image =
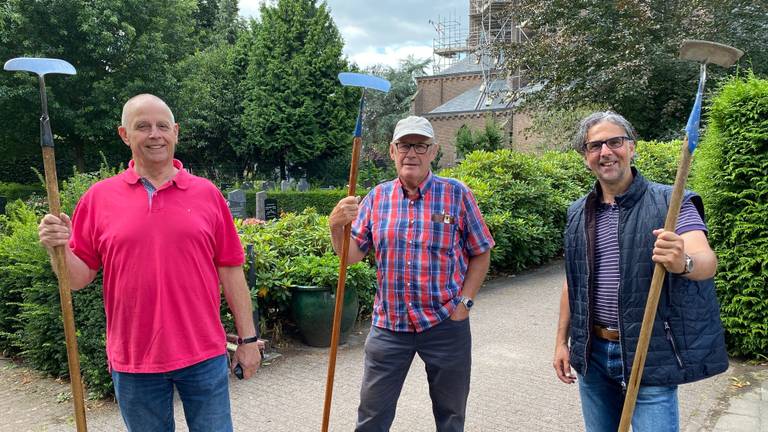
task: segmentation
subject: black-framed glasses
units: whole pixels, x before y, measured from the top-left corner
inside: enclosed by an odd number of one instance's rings
[[[617,149],[623,146],[625,140],[629,140],[629,137],[625,136],[619,136],[601,140],[593,141],[585,143],[585,148],[586,152],[592,153],[597,152],[601,150],[603,145],[607,145],[611,149]]]
[[[416,154],[425,154],[429,148],[433,144],[427,143],[418,143],[412,144],[399,142],[395,144],[399,153],[408,153],[412,147]]]

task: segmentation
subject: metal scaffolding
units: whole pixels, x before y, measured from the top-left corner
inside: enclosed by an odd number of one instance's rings
[[[456,19],[455,15],[451,14],[447,17],[438,16],[437,22],[430,20],[437,33],[436,37],[433,40],[433,73],[438,74],[465,58],[468,52],[466,31],[462,27],[460,22]]]
[[[439,17],[437,22],[431,22],[438,34],[433,40],[433,73],[438,74],[469,56],[480,66],[483,79],[481,94],[476,103],[476,109],[482,109],[483,104],[489,105],[499,97],[507,97],[511,91],[521,87],[520,73],[509,73],[503,70],[504,54],[498,47],[502,45],[523,42],[526,36],[512,18],[508,9],[515,6],[515,0],[469,0],[469,28],[466,32],[454,15],[444,18]],[[506,85],[493,84],[499,79],[506,80]]]

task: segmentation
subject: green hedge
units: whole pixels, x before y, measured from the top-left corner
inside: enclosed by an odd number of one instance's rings
[[[718,256],[718,271],[715,281],[721,304],[721,315],[726,331],[726,339],[732,354],[765,359],[768,354],[768,224],[766,216],[768,212],[768,81],[750,74],[745,77],[735,77],[725,84],[711,103],[708,128],[700,147],[696,152],[691,186],[703,196],[707,213],[710,241]]]
[[[45,195],[45,190],[43,186],[39,184],[37,184],[4,183],[0,181],[0,197],[6,197],[8,202],[18,199],[26,199],[34,194]]]
[[[682,148],[682,140],[674,140],[669,142],[649,141],[638,141],[636,149],[635,165],[638,169],[646,178],[659,183],[672,185],[674,182]]]
[[[290,191],[284,192],[268,191],[267,195],[269,199],[276,199],[279,213],[300,213],[310,207],[316,209],[317,212],[324,215],[328,215],[338,202],[338,201],[347,196],[347,189],[313,189],[306,192]],[[257,191],[249,189],[246,193],[246,211],[249,216],[255,216],[255,195]],[[357,195],[363,196],[369,191],[366,189],[357,188]]]

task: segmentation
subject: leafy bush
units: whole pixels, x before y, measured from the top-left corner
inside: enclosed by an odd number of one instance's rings
[[[553,181],[547,175],[541,161],[533,155],[503,149],[493,152],[478,151],[468,154],[463,162],[456,167],[444,170],[439,174],[461,180],[472,190],[497,244],[490,255],[494,270],[516,271],[545,262],[561,248],[562,241],[561,237],[564,209],[558,205],[557,191],[553,187]]]
[[[715,281],[721,304],[721,315],[726,331],[726,339],[732,354],[766,358],[768,354],[768,224],[766,217],[768,210],[768,80],[756,78],[752,73],[744,77],[736,77],[727,82],[713,99],[709,112],[710,121],[704,139],[696,153],[691,186],[703,196],[707,213],[710,241],[718,256],[718,271]]]
[[[456,148],[457,152],[460,157],[464,156],[474,151],[494,151],[500,149],[504,142],[504,134],[497,122],[491,117],[486,117],[485,121],[485,125],[482,130],[472,131],[466,124],[460,127],[456,136]]]
[[[292,285],[303,285],[329,287],[335,293],[339,276],[339,257],[331,253],[327,253],[321,256],[313,255],[298,256],[292,261],[288,273]],[[376,290],[376,271],[364,261],[348,266],[345,286],[345,290],[354,289],[358,296],[360,307],[359,314],[364,316],[370,314]]]
[[[7,355],[19,355],[32,367],[55,376],[68,376],[68,370],[57,280],[52,270],[47,253],[38,243],[37,226],[40,215],[35,209],[17,200],[10,206],[4,235],[0,235],[0,318],[0,347]],[[73,294],[73,303],[78,339],[82,375],[92,396],[100,397],[112,391],[112,385],[106,364],[105,339],[105,321],[100,276],[87,287]],[[96,180],[99,176],[78,174],[62,185],[62,208],[70,214],[76,192]],[[111,174],[105,170],[104,175]]]
[[[636,147],[635,165],[642,174],[648,179],[652,181],[664,184],[673,185],[675,178],[678,164],[679,164],[682,143],[679,139],[667,142],[649,141],[638,141]]]

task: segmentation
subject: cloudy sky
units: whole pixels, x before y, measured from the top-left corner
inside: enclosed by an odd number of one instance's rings
[[[345,43],[344,51],[350,60],[362,67],[378,64],[397,66],[400,60],[411,54],[418,58],[432,58],[432,42],[437,34],[430,20],[437,22],[441,18],[458,20],[466,33],[468,6],[469,0],[331,0],[326,0],[334,20],[341,33]],[[259,4],[263,0],[239,0],[240,15],[258,17]]]

